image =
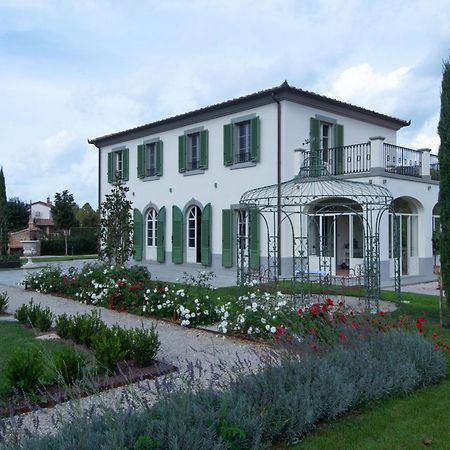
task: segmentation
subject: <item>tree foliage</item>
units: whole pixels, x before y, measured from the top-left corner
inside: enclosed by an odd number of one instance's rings
[[[99,215],[98,211],[94,211],[89,203],[85,203],[76,213],[76,218],[79,223],[80,227],[97,227],[99,224]]]
[[[102,202],[100,209],[100,241],[101,245],[100,258],[107,261],[111,264],[122,266],[130,259],[133,253],[133,222],[131,214],[132,206],[132,202],[127,199],[126,195],[130,188],[123,185],[120,180],[116,180],[113,184],[113,188],[111,194],[107,194],[104,202]]]
[[[74,200],[73,195],[68,192],[68,190],[65,190],[61,193],[56,193],[54,203],[51,210],[53,219],[57,228],[63,230],[68,230],[72,227],[77,226],[77,221],[75,217],[75,213],[77,206]]]
[[[11,231],[15,231],[20,230],[26,228],[29,220],[29,216],[30,212],[29,209],[29,205],[19,199],[20,198],[15,197],[9,199],[7,203],[7,217],[8,229]]]
[[[0,255],[7,255],[8,245],[8,237],[7,214],[7,206],[6,193],[5,180],[3,170],[3,168],[0,168]]]
[[[440,249],[441,267],[443,287],[445,291],[448,304],[450,309],[450,59],[443,64],[443,72],[441,96],[441,103],[440,118],[438,126],[438,133],[440,137],[439,157],[440,169],[440,188],[439,199],[441,224]]]

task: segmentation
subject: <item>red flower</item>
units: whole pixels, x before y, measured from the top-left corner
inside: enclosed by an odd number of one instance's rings
[[[347,320],[347,316],[344,314],[342,314],[339,318],[342,322],[346,322]]]
[[[435,343],[434,346],[435,349],[439,349],[440,348],[439,344]]]
[[[420,334],[422,331],[423,323],[425,320],[425,318],[423,317],[417,317],[416,320],[416,327],[419,331]]]
[[[326,313],[328,309],[328,305],[327,304],[323,304],[321,308],[324,313]]]
[[[135,306],[136,305],[136,301],[133,300],[131,303],[131,305]]]
[[[325,300],[328,305],[330,306],[334,306],[334,301],[330,298],[326,298]]]
[[[68,280],[68,279],[67,275],[64,275],[63,279],[63,283],[66,284],[67,284]]]
[[[437,332],[433,332],[432,335],[433,337],[437,337],[438,335],[438,333]]]
[[[421,316],[420,316],[416,318],[416,322],[420,322],[421,323],[425,322],[425,318]]]
[[[313,327],[311,327],[309,331],[312,335],[316,335],[316,329]]]
[[[343,301],[339,301],[338,303],[338,307],[339,305],[340,307],[344,305],[344,302]]]
[[[298,311],[298,315],[301,316],[303,312],[302,308],[299,308]]]
[[[380,311],[379,314],[379,315],[383,317],[385,314],[385,312],[384,311]]]
[[[126,281],[123,281],[121,280],[117,282],[117,285],[120,286],[125,286],[127,284]]]
[[[340,332],[339,335],[339,341],[342,343],[347,341],[347,336],[342,332]]]
[[[317,304],[312,305],[310,309],[311,314],[315,316],[319,313],[320,308],[320,304],[317,303]]]
[[[275,336],[277,337],[281,336],[284,332],[284,330],[280,325],[276,325],[276,329]]]

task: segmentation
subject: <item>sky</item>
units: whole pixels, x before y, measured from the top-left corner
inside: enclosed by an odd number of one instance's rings
[[[279,85],[286,79],[293,86],[410,121],[411,125],[398,133],[397,145],[415,148],[430,148],[437,154],[440,141],[436,131],[439,118],[442,63],[450,56],[450,0],[210,0],[0,0],[0,164],[4,171],[8,198],[18,197],[25,202],[43,200],[67,189],[81,207],[86,201],[97,207],[97,150],[87,140]]]

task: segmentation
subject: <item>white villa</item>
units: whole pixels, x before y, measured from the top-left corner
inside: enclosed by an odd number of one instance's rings
[[[279,185],[298,176],[301,167],[307,163],[310,152],[320,155],[321,163],[334,179],[356,181],[380,187],[392,197],[397,225],[394,236],[393,215],[388,211],[380,217],[378,259],[381,285],[394,285],[393,245],[399,241],[400,271],[403,283],[433,280],[432,231],[437,222],[436,207],[439,189],[438,164],[430,154],[430,149],[410,149],[397,146],[397,132],[409,122],[296,88],[285,82],[279,86],[131,129],[96,138],[88,142],[98,147],[99,203],[103,201],[115,176],[119,176],[129,188],[129,199],[133,202],[135,227],[135,260],[170,265],[195,265],[213,270],[237,271],[239,248],[249,245],[249,266],[263,274],[270,264],[270,234],[254,210],[239,203],[244,192],[267,185]],[[340,210],[321,212],[313,201],[309,210],[308,239],[308,270],[351,277],[364,262],[364,227],[358,215]],[[279,276],[292,276],[292,237],[281,220],[275,233],[279,236],[276,258]],[[321,257],[327,253],[327,267],[323,266]]]

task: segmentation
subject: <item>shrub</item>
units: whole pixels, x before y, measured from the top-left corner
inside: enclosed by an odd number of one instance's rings
[[[102,370],[109,372],[114,372],[117,367],[117,363],[124,360],[126,353],[123,349],[121,341],[119,336],[115,334],[109,329],[106,329],[92,337],[92,346],[98,366]]]
[[[51,327],[53,321],[54,315],[48,307],[43,308],[38,304],[34,304],[33,299],[27,304],[23,304],[16,310],[15,317],[19,322],[23,324],[30,325],[39,329],[42,331],[48,331]]]
[[[142,329],[136,328],[131,331],[131,356],[138,366],[143,367],[150,365],[155,359],[160,347],[160,342],[156,328],[153,324],[150,329],[145,329],[142,325]]]
[[[31,346],[17,349],[11,354],[6,363],[4,371],[5,375],[11,386],[16,388],[26,393],[32,393],[36,390],[44,371],[43,357],[42,352],[35,347]]]
[[[95,335],[103,331],[107,328],[105,323],[101,320],[99,310],[94,310],[89,314],[80,314],[73,317],[71,326],[69,327],[70,331],[69,337],[79,344],[83,344],[87,346],[87,347],[91,347],[93,338]]]
[[[1,293],[0,294],[0,313],[1,313],[5,312],[9,302],[9,298],[7,293],[6,291]]]
[[[70,338],[72,334],[72,319],[69,317],[64,313],[56,318],[55,321],[55,329],[58,336],[64,339]]]
[[[54,360],[55,371],[58,380],[68,385],[73,384],[78,380],[83,378],[84,372],[86,365],[86,358],[74,349],[70,347],[62,347],[56,354]]]
[[[26,287],[34,290],[38,292],[46,293],[57,292],[64,292],[64,282],[63,271],[60,266],[47,266],[40,271],[36,273],[28,273],[25,277],[23,282]]]

